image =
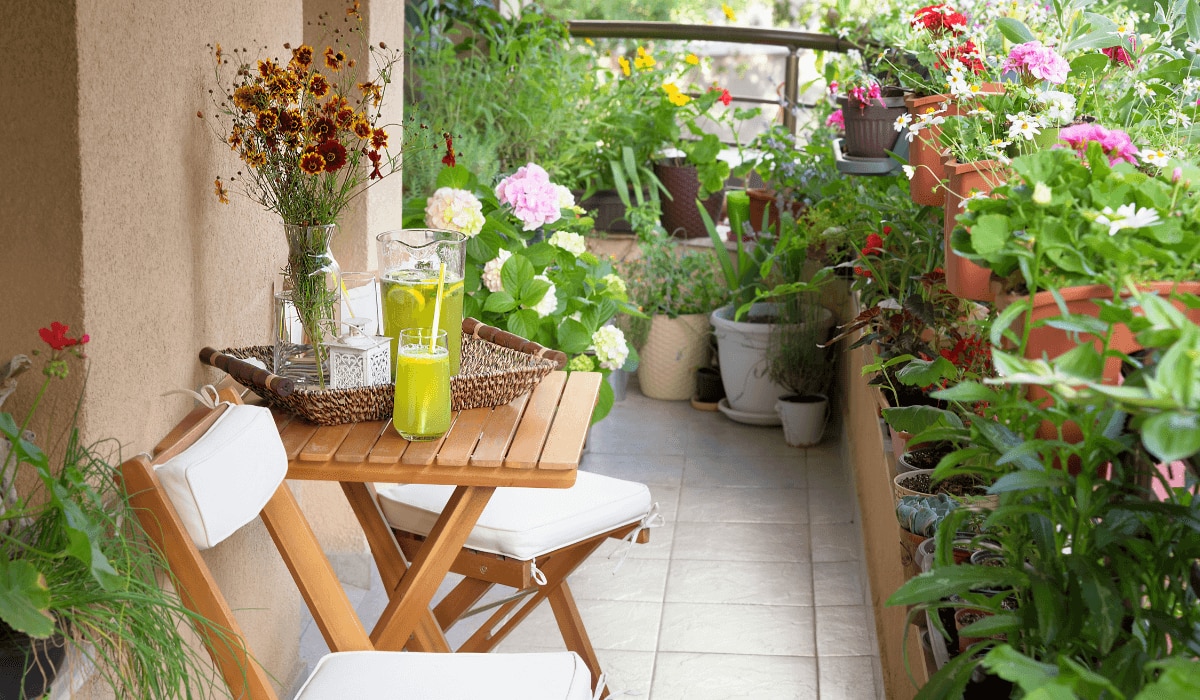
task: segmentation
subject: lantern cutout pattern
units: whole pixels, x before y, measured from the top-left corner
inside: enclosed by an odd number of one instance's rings
[[[331,388],[340,389],[391,383],[390,343],[394,340],[387,336],[377,336],[365,334],[363,328],[370,323],[369,319],[349,319],[345,324],[350,331],[333,342],[327,343],[330,357]]]

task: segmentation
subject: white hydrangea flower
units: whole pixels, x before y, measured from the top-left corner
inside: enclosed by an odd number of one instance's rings
[[[554,185],[557,193],[558,201],[558,205],[560,209],[572,209],[577,205],[573,194],[568,188],[562,185]]]
[[[603,282],[607,290],[618,296],[625,296],[627,293],[627,288],[623,279],[614,273],[610,273],[601,278],[601,282]]]
[[[485,263],[481,277],[484,284],[490,292],[497,292],[503,289],[501,277],[501,270],[506,260],[512,256],[511,252],[502,248],[496,257]]]
[[[580,234],[567,231],[557,231],[552,234],[548,240],[550,244],[571,253],[577,257],[586,251],[586,239]]]
[[[470,237],[477,235],[481,230],[485,221],[480,201],[470,191],[454,188],[445,187],[437,189],[428,200],[425,212],[425,224],[431,228],[451,230],[460,232]]]
[[[549,283],[549,287],[543,297],[537,304],[532,307],[539,317],[546,317],[553,313],[557,309],[556,287],[545,275],[536,275],[535,279],[543,280]]]
[[[614,326],[603,326],[592,335],[592,341],[596,356],[602,368],[616,370],[624,366],[629,353],[628,345],[622,331]]]
[[[1069,124],[1074,120],[1077,101],[1074,95],[1065,92],[1048,90],[1040,92],[1035,95],[1035,100],[1046,107],[1043,113],[1045,120],[1045,126],[1064,125]]]

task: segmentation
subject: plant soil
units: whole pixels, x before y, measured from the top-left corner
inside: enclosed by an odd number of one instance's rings
[[[900,481],[900,485],[913,491],[934,495],[944,493],[953,497],[974,496],[986,496],[986,485],[976,477],[965,475],[957,475],[945,480],[941,481],[934,485],[928,474],[915,474]]]
[[[946,444],[937,444],[914,449],[908,452],[902,457],[906,463],[914,469],[934,469],[943,457],[953,451],[953,446]]]

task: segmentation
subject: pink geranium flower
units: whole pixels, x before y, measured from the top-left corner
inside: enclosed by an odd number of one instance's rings
[[[1066,81],[1070,68],[1068,63],[1050,47],[1044,46],[1039,40],[1015,45],[1001,68],[1002,71],[1014,71],[1020,74],[1025,82],[1047,81],[1056,84],[1061,84]]]
[[[499,201],[512,207],[513,214],[523,223],[523,230],[530,231],[558,220],[562,216],[558,204],[558,192],[545,170],[534,163],[530,163],[518,169],[516,173],[502,180],[496,188],[496,194]]]
[[[839,108],[831,113],[827,118],[826,122],[826,126],[836,127],[840,131],[844,131],[845,127],[845,123],[843,110]]]
[[[1129,136],[1123,131],[1115,129],[1110,130],[1095,124],[1080,124],[1061,129],[1058,137],[1065,141],[1082,155],[1086,153],[1089,143],[1094,142],[1100,143],[1111,164],[1122,161],[1137,165],[1137,150],[1133,145]]]

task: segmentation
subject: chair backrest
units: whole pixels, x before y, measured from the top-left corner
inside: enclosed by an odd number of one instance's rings
[[[195,410],[158,445],[154,459],[142,454],[121,464],[122,481],[145,531],[167,561],[184,605],[199,617],[194,625],[234,697],[255,700],[277,700],[267,675],[247,648],[240,627],[170,495],[156,471],[156,466],[178,457],[208,433],[220,417],[220,408]],[[340,651],[371,650],[371,642],[286,483],[280,482],[259,514],[331,649]],[[240,404],[237,393],[227,389],[222,392],[222,399]],[[228,489],[233,492],[240,486],[230,479]]]

